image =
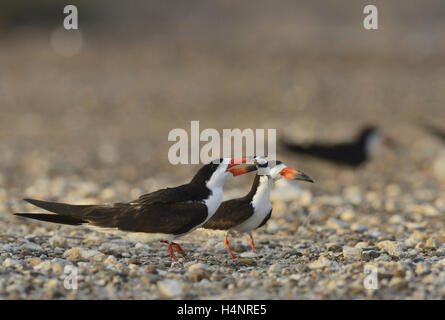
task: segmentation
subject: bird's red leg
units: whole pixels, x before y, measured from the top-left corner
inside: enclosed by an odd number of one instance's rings
[[[182,248],[181,248],[179,244],[172,242],[171,243],[171,244],[181,255],[185,257],[186,255]]]
[[[249,233],[250,241],[250,245],[252,249],[252,252],[255,252],[254,246],[254,242],[253,237],[251,233]]]
[[[168,250],[171,256],[175,262],[178,261],[178,260],[174,253],[173,248],[173,243],[171,243],[168,241],[164,240],[160,240],[161,243],[165,243],[168,244]]]
[[[168,250],[171,256],[175,262],[178,261],[178,260],[174,253],[173,247],[173,243],[170,243],[168,246]]]
[[[228,239],[228,234],[227,232],[224,239],[224,243],[227,248],[228,251],[231,257],[231,258],[235,258],[238,256],[234,255],[229,246]]]

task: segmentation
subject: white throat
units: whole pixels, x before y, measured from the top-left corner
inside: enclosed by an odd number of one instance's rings
[[[259,185],[255,194],[251,202],[255,213],[246,220],[234,228],[236,230],[242,232],[247,232],[256,229],[264,220],[271,211],[272,207],[270,200],[270,194],[272,187],[273,183],[273,179],[267,175],[262,175],[260,179]]]
[[[228,163],[221,163],[206,183],[206,187],[211,191],[211,193],[208,198],[204,200],[205,203],[208,209],[208,220],[215,213],[222,201],[223,197],[223,185],[232,175],[231,173],[226,171],[227,167],[228,167]]]
[[[273,179],[269,176],[264,175],[260,177],[260,180],[259,185],[253,198],[252,199],[252,205],[254,209],[261,208],[271,208],[270,199],[270,194],[272,187],[273,183]]]

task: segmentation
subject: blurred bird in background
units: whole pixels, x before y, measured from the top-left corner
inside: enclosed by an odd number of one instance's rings
[[[281,142],[285,149],[298,154],[319,158],[336,164],[352,167],[358,167],[377,154],[381,145],[385,144],[389,145],[391,141],[390,137],[386,135],[376,126],[364,126],[354,140],[351,141],[338,143],[339,144],[330,144],[319,142],[315,142],[311,144],[301,145],[291,142],[286,139],[282,139]]]

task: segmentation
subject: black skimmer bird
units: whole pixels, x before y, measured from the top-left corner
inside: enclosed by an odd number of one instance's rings
[[[256,166],[248,163],[250,159],[244,158],[236,159],[224,158],[202,166],[189,183],[177,187],[163,189],[140,196],[137,200],[126,203],[117,203],[106,205],[75,205],[30,199],[25,199],[27,202],[56,214],[32,213],[14,213],[18,216],[44,221],[76,226],[85,225],[100,231],[111,232],[130,240],[144,242],[158,240],[168,244],[168,250],[172,258],[177,261],[173,248],[185,257],[184,252],[180,246],[171,240],[191,232],[201,226],[215,213],[222,201],[223,195],[223,185],[228,178],[256,170]]]
[[[306,145],[297,145],[284,140],[282,140],[282,144],[290,151],[319,158],[339,164],[348,166],[357,167],[365,162],[376,153],[381,144],[389,144],[390,138],[386,136],[375,126],[364,127],[354,141],[337,144],[328,145],[328,144],[315,143]]]
[[[270,169],[267,162],[264,158],[256,159],[258,171],[250,191],[247,195],[243,197],[222,202],[222,203],[212,218],[207,221],[202,227],[207,229],[220,230],[227,230],[224,240],[224,243],[231,257],[236,259],[236,255],[231,251],[228,240],[229,233],[233,231],[243,233],[248,233],[250,238],[250,245],[254,253],[254,243],[251,231],[261,227],[270,219],[272,211],[272,205],[270,201],[270,192],[275,181],[281,178],[314,182],[311,178],[302,172],[288,167],[280,161],[276,161],[275,166]]]

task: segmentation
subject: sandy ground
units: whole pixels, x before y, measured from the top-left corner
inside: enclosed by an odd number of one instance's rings
[[[26,29],[7,35],[0,40],[0,109],[0,299],[134,299],[180,298],[191,299],[360,299],[443,299],[445,295],[445,143],[422,129],[422,121],[444,126],[445,45],[438,32],[417,33],[396,21],[372,35],[350,25],[360,22],[346,14],[345,23],[322,18],[323,25],[307,12],[300,12],[299,20],[271,9],[268,15],[254,9],[254,19],[239,19],[228,25],[206,32],[189,17],[168,31],[156,30],[135,37],[83,32],[83,51],[71,58],[62,57],[51,48],[50,32]],[[379,155],[358,169],[349,169],[293,155],[278,148],[277,158],[317,179],[315,185],[301,184],[304,190],[291,201],[274,201],[274,213],[267,226],[255,232],[256,254],[251,254],[247,236],[232,237],[233,250],[243,254],[237,259],[229,259],[223,244],[223,235],[196,231],[179,241],[190,257],[173,264],[165,247],[160,243],[137,244],[84,229],[35,222],[13,217],[12,212],[38,211],[20,199],[27,197],[76,203],[96,203],[131,200],[146,192],[186,182],[199,166],[168,164],[167,153],[172,143],[167,140],[168,132],[175,128],[189,129],[191,120],[200,120],[200,128],[275,128],[279,137],[287,137],[296,141],[317,140],[338,141],[350,138],[362,124],[376,123],[397,141],[397,148],[382,149]],[[250,175],[228,182],[227,191],[232,195],[246,193],[254,176]],[[78,267],[78,290],[69,290],[64,287],[66,265]],[[378,273],[378,290],[364,288],[365,265]]]

